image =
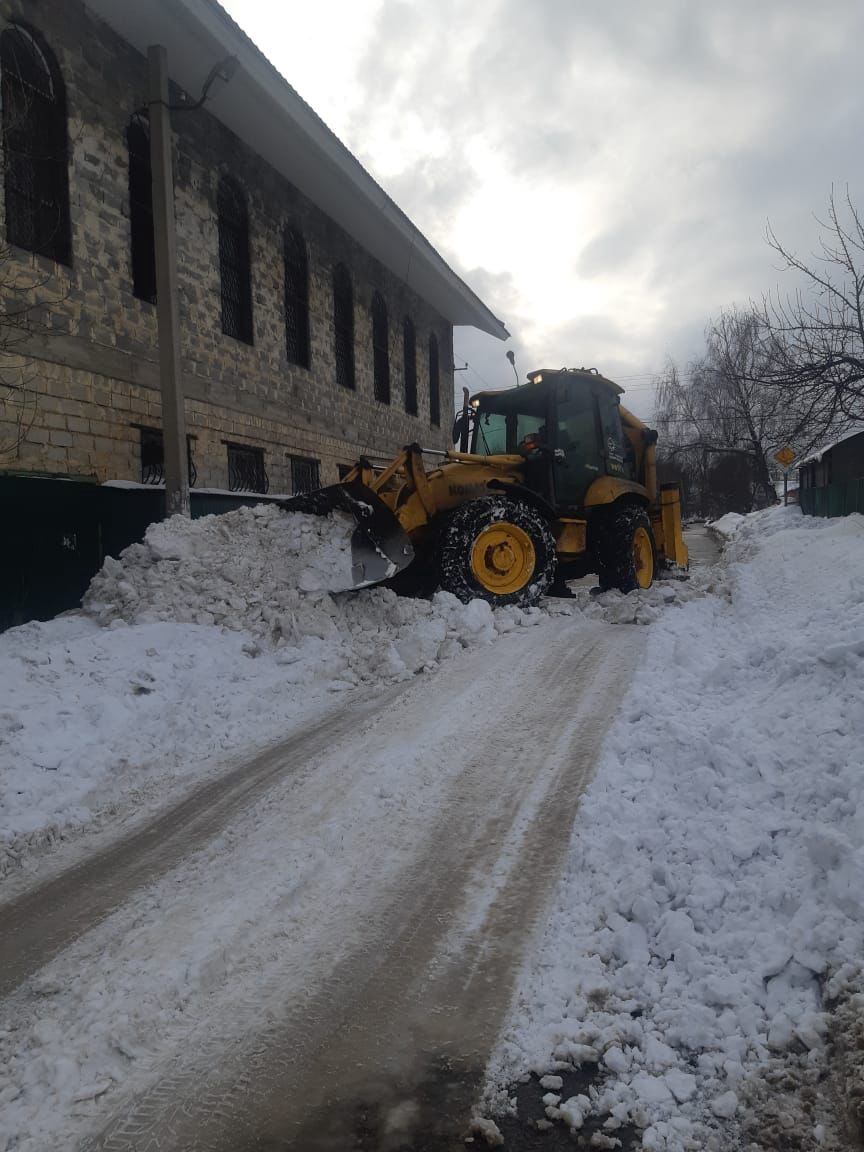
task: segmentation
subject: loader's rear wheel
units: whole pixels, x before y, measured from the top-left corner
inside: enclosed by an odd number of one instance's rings
[[[656,569],[656,548],[649,516],[643,508],[637,505],[629,504],[616,508],[611,508],[602,512],[595,528],[595,547],[600,585],[603,589],[616,589],[625,592],[652,587]]]
[[[466,602],[474,598],[484,599],[494,605],[516,604],[524,606],[535,604],[553,580],[556,561],[554,538],[544,516],[527,504],[513,501],[504,497],[484,497],[461,506],[452,513],[441,535],[439,558],[441,587]]]

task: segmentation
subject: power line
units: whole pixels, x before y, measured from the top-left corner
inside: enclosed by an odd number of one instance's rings
[[[454,351],[454,356],[458,356],[458,358],[463,359],[465,363],[465,367],[477,376],[487,389],[492,389],[492,385],[489,384],[478,370],[471,365],[463,355]]]

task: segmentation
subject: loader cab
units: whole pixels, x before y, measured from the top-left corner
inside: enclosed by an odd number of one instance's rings
[[[623,390],[594,371],[561,369],[552,371],[541,370],[529,374],[528,384],[504,391],[480,393],[470,402],[474,415],[470,450],[479,455],[518,454],[525,458],[524,482],[562,512],[581,510],[588,487],[601,475],[634,479],[634,460],[621,424],[619,397]]]

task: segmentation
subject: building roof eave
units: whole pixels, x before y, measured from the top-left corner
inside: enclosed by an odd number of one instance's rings
[[[215,0],[86,0],[87,6],[143,54],[152,43],[166,45],[170,77],[195,98],[213,65],[228,56],[237,57],[237,67],[230,81],[213,83],[206,109],[313,202],[394,275],[452,324],[471,326],[503,340],[509,335],[504,325],[452,269],[418,229]]]

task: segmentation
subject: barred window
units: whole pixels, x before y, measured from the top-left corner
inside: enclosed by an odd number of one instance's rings
[[[390,404],[389,326],[386,304],[381,294],[376,291],[372,301],[372,330],[374,391],[375,399],[385,404]]]
[[[151,485],[159,485],[165,482],[164,465],[164,435],[161,429],[139,426],[140,437],[141,471],[141,483]],[[189,486],[194,487],[197,480],[197,473],[193,459],[192,448],[194,436],[187,434],[187,463]]]
[[[315,459],[296,456],[290,456],[292,490],[293,494],[305,493],[317,490],[320,486],[319,469],[319,461]]]
[[[149,125],[147,119],[139,114],[132,118],[127,129],[127,141],[129,164],[129,193],[132,273],[134,296],[155,304],[157,291]]]
[[[429,338],[429,385],[430,423],[434,426],[440,426],[440,392],[439,369],[439,354],[437,337],[433,332]]]
[[[0,100],[2,104],[2,139],[5,162],[5,203],[7,236],[9,243],[67,265],[71,264],[71,234],[69,200],[67,119],[65,91],[59,69],[53,56],[40,37],[18,25],[9,25],[0,36]]]
[[[310,367],[309,308],[309,285],[307,249],[302,236],[295,229],[286,229],[284,236],[284,278],[286,345],[288,361],[305,368]]]
[[[417,415],[417,378],[416,339],[414,326],[412,320],[406,316],[403,322],[403,356],[405,396],[404,401],[406,414]]]
[[[353,289],[349,271],[344,264],[338,264],[334,269],[333,280],[334,337],[337,382],[342,386],[353,390],[355,386],[354,331],[354,316]]]
[[[264,464],[264,450],[239,444],[227,443],[229,483],[230,491],[266,493],[269,488],[269,481]]]
[[[253,344],[252,305],[248,214],[245,197],[239,186],[228,177],[223,177],[219,184],[217,205],[221,288],[221,310],[222,332],[248,344]]]

